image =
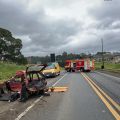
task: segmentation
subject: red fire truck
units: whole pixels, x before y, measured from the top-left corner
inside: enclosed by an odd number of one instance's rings
[[[73,72],[77,70],[84,71],[86,71],[91,72],[89,71],[94,70],[94,60],[86,59],[79,59],[75,60],[66,60],[65,63],[65,69],[67,72],[71,72],[72,71]]]

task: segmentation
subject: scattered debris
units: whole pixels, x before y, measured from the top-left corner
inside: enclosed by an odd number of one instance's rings
[[[53,92],[64,92],[68,90],[68,87],[50,87],[48,91]]]

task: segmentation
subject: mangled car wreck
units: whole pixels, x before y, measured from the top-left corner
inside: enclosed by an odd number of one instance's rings
[[[27,66],[26,71],[17,71],[15,76],[13,77],[9,80],[1,84],[0,85],[0,100],[9,101],[14,101],[19,98],[19,101],[26,101],[29,97],[29,96],[37,94],[37,95],[39,94],[43,94],[48,91],[47,84],[47,82],[43,74],[42,73],[43,70],[45,69],[46,65],[33,65],[28,67]]]

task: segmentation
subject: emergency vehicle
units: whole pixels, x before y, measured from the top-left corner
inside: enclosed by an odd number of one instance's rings
[[[94,60],[86,59],[78,59],[74,60],[66,60],[65,63],[65,69],[67,72],[71,72],[72,71],[73,72],[77,70],[84,71],[86,71],[91,72],[89,71],[94,70]]]

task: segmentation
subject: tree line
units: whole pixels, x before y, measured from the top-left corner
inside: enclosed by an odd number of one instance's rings
[[[70,53],[68,54],[67,52],[64,52],[60,55],[56,55],[56,62],[57,62],[62,66],[64,66],[65,62],[65,60],[69,60],[68,59],[72,60],[77,59],[88,58],[90,58],[94,57],[90,54],[86,54],[84,53],[76,54]],[[42,64],[40,63],[45,64],[51,62],[51,60],[50,56],[41,57],[37,56],[29,56],[31,57],[27,57],[28,62],[32,64]]]
[[[60,55],[56,55],[56,62],[57,62],[62,66],[64,66],[65,62],[65,60],[69,60],[82,59],[86,58],[95,59],[95,61],[100,62],[102,61],[102,55],[104,55],[104,61],[110,60],[112,57],[112,60],[117,53],[117,56],[120,56],[120,53],[119,52],[113,53],[109,52],[105,52],[101,53],[103,52],[98,52],[94,54],[90,54],[89,52],[89,54],[83,53],[76,54],[64,52]],[[50,55],[49,57],[48,55],[44,57],[34,56],[27,57],[28,63],[33,64],[41,64],[39,63],[45,64],[51,62],[51,60]]]

